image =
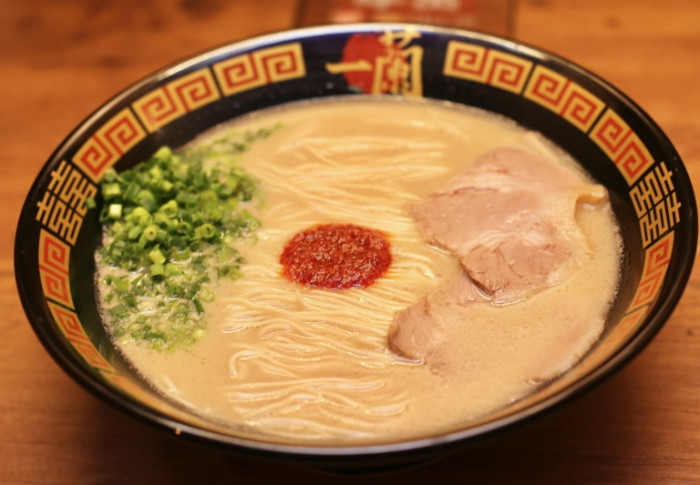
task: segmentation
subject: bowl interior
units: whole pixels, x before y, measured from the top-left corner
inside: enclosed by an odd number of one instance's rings
[[[692,267],[697,237],[696,207],[689,178],[678,155],[661,130],[633,102],[594,75],[551,54],[498,38],[476,33],[413,25],[374,24],[315,28],[271,35],[222,47],[157,72],[108,101],[73,132],[50,158],[30,190],[18,225],[15,256],[17,283],[28,318],[49,352],[80,383],[103,398],[138,417],[162,427],[236,449],[293,456],[382,456],[437,449],[449,443],[463,443],[544,411],[600,381],[642,348],[664,323],[680,297]],[[359,93],[430,98],[455,102],[499,113],[541,133],[573,155],[608,190],[625,239],[621,290],[609,314],[603,337],[576,367],[538,392],[453,434],[406,444],[335,450],[275,445],[238,436],[180,410],[143,383],[114,349],[97,312],[93,279],[95,250],[101,239],[97,211],[87,211],[84,201],[97,193],[97,185],[108,168],[123,170],[151,156],[162,144],[178,148],[210,128],[252,111],[294,101]],[[399,75],[387,70],[389,62],[399,62],[404,68]]]

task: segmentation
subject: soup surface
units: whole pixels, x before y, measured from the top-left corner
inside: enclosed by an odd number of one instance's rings
[[[489,113],[438,103],[355,98],[296,104],[247,116],[224,129],[249,130],[280,125],[269,137],[256,143],[243,156],[241,166],[259,180],[263,201],[255,215],[262,221],[253,242],[247,241],[237,247],[245,259],[239,280],[221,280],[212,287],[216,298],[205,306],[207,326],[202,338],[190,348],[160,353],[136,342],[118,340],[122,351],[140,373],[165,395],[202,416],[231,427],[232,432],[270,441],[300,444],[349,445],[385,443],[424,437],[468,426],[471,421],[514,402],[576,363],[598,338],[619,279],[620,241],[611,209],[605,198],[593,204],[576,203],[572,218],[581,234],[565,275],[514,301],[482,300],[450,307],[448,337],[440,340],[440,361],[402,355],[389,345],[388,332],[397,315],[428,295],[442,295],[465,271],[452,251],[427,241],[409,208],[424,201],[482,155],[505,147],[531,154],[574,173],[584,184],[590,182],[577,164],[538,135]],[[298,233],[323,224],[348,224],[381,232],[388,242],[392,261],[384,273],[368,286],[343,289],[312,288],[286,278],[279,258],[288,242]],[[111,269],[102,267],[101,280]],[[194,143],[207,143],[208,134]]]

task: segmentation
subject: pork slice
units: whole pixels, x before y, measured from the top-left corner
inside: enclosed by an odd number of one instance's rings
[[[442,344],[449,335],[447,324],[450,304],[467,305],[480,302],[499,304],[514,303],[563,279],[580,254],[588,249],[587,242],[576,221],[576,212],[581,204],[599,204],[607,197],[604,187],[586,181],[582,176],[551,161],[519,150],[502,148],[478,158],[422,202],[409,207],[409,211],[426,241],[450,251],[459,262],[463,271],[439,299],[433,293],[423,297],[413,305],[397,313],[390,328],[388,339],[390,349],[400,356],[429,364],[434,371],[440,370],[446,361],[440,354]],[[568,365],[563,356],[580,340],[590,341],[592,335],[583,335],[589,330],[581,325],[573,325],[562,346],[555,349],[544,359],[541,366],[534,366],[528,377],[534,380],[546,379],[551,375],[543,370],[553,363],[555,371]]]
[[[414,304],[403,310],[396,313],[388,334],[388,344],[391,351],[404,358],[418,362],[425,362],[430,361],[435,364],[435,354],[441,346],[446,337],[445,323],[432,304],[429,296],[424,296]]]
[[[457,257],[467,275],[480,292],[497,304],[511,303],[556,282],[565,275],[566,262],[575,261],[577,251],[587,249],[587,243],[575,220],[576,211],[580,203],[596,204],[605,199],[605,188],[586,181],[579,175],[552,162],[522,151],[504,148],[484,155],[468,166],[447,183],[445,187],[432,194],[421,203],[410,206],[409,210],[426,240],[451,252]],[[475,301],[467,295],[462,302]]]
[[[469,304],[476,302],[489,302],[490,298],[486,293],[479,289],[478,284],[464,272],[461,272],[455,280],[447,289],[448,291],[445,298],[446,298],[448,302],[453,302],[461,306],[466,306]]]
[[[601,186],[586,181],[583,176],[573,169],[543,157],[519,149],[503,147],[491,151],[479,157],[469,164],[451,179],[436,193],[445,193],[466,187],[497,187],[501,184],[514,185],[519,185],[544,195],[578,190],[591,191],[590,202],[595,203],[605,198],[605,189]]]
[[[570,255],[568,245],[558,236],[553,228],[538,229],[530,228],[522,229],[518,237],[510,236],[492,244],[482,244],[471,249],[460,261],[463,268],[473,283],[478,286],[482,293],[490,296],[492,303],[497,304],[511,303],[526,297],[531,292],[553,283],[558,270]]]

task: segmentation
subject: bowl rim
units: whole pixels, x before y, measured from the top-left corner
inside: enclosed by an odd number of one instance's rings
[[[544,415],[580,396],[617,372],[643,350],[664,325],[677,305],[689,280],[696,254],[698,234],[698,220],[696,202],[687,170],[675,148],[658,124],[634,101],[614,86],[596,74],[565,58],[545,49],[505,37],[474,30],[408,22],[366,22],[350,24],[325,25],[288,29],[232,41],[183,58],[154,71],[115,94],[82,120],[62,141],[45,162],[28,191],[22,207],[15,235],[14,264],[16,285],[25,314],[42,344],[56,362],[84,388],[105,402],[150,425],[215,446],[238,449],[249,454],[280,457],[333,459],[414,454],[427,450],[436,451],[448,446],[470,443],[477,438],[485,438]],[[140,90],[234,50],[251,49],[285,41],[300,40],[327,35],[369,33],[408,28],[436,35],[462,37],[495,45],[502,49],[565,67],[599,86],[630,110],[677,160],[679,165],[675,171],[691,205],[684,212],[692,230],[688,253],[681,256],[688,263],[681,267],[665,298],[654,313],[646,316],[648,323],[638,329],[625,345],[581,378],[532,406],[476,426],[431,437],[381,444],[342,446],[295,445],[236,437],[194,427],[130,399],[94,377],[75,357],[64,352],[65,345],[51,327],[41,308],[35,308],[21,270],[26,266],[22,240],[23,224],[32,219],[30,198],[62,153],[91,128],[106,113]]]

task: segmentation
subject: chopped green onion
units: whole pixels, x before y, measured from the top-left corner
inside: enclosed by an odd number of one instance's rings
[[[152,224],[143,229],[143,236],[149,241],[153,241],[157,238],[158,234],[158,226]]]
[[[141,186],[139,184],[135,183],[130,183],[126,188],[124,192],[124,198],[129,201],[135,201],[137,195],[140,191],[141,190]]]
[[[168,263],[166,264],[165,265],[165,276],[168,277],[173,277],[181,274],[183,272],[182,271],[179,266],[176,265],[172,263]]]
[[[175,217],[178,213],[178,204],[176,200],[171,199],[159,208],[159,212],[161,212],[165,215],[169,217]]]
[[[211,224],[207,223],[203,224],[195,229],[195,233],[198,238],[205,239],[211,239],[217,233],[216,228]]]
[[[246,151],[254,141],[265,138],[272,133],[272,128],[248,133],[227,133],[176,154],[169,147],[162,147],[148,160],[120,173],[112,169],[106,171],[101,184],[101,193],[105,203],[99,216],[105,228],[104,246],[99,250],[104,263],[115,268],[115,276],[107,276],[106,313],[115,336],[145,341],[154,350],[169,350],[192,344],[203,335],[205,304],[213,300],[214,294],[209,285],[218,278],[238,278],[242,257],[229,244],[251,236],[260,224],[245,208],[242,202],[254,200],[258,194],[258,183],[237,165],[241,153]],[[92,197],[85,202],[87,208],[95,208],[98,202]],[[147,317],[142,313],[146,307],[157,313]]]
[[[145,225],[149,223],[151,219],[150,212],[143,207],[135,207],[131,213],[131,217],[134,222],[139,225]]]
[[[122,216],[122,212],[123,206],[120,204],[110,204],[109,206],[108,213],[108,217],[111,219],[120,219]]]
[[[122,192],[121,187],[119,183],[110,183],[102,185],[102,192],[103,196],[106,200],[120,196]]]
[[[151,276],[161,276],[165,275],[165,268],[163,264],[159,263],[155,263],[155,264],[150,265],[150,272]]]
[[[166,261],[166,257],[158,247],[154,247],[148,254],[148,255],[150,259],[153,263],[162,265]]]

